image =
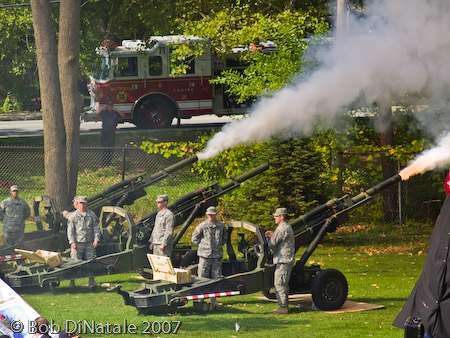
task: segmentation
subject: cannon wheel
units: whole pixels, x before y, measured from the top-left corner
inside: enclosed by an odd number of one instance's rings
[[[198,260],[197,250],[190,250],[185,254],[181,260],[180,265],[182,267],[187,267],[194,264],[198,264],[199,258]]]
[[[324,311],[336,310],[342,307],[347,298],[348,292],[348,284],[344,275],[339,271],[335,269],[325,269],[317,274],[314,279],[312,285],[312,299],[316,307]]]

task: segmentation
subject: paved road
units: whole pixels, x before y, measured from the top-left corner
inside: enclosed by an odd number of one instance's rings
[[[0,121],[0,138],[10,137],[31,136],[36,136],[43,135],[43,126],[41,120],[28,120],[24,121]],[[179,128],[185,129],[189,128],[190,129],[194,128],[196,129],[203,128],[220,127],[229,122],[232,121],[232,117],[219,117],[212,115],[204,115],[185,120],[181,120],[181,125]],[[96,133],[101,131],[101,122],[82,122],[80,128],[80,133]],[[137,129],[133,124],[129,123],[119,124],[120,131],[127,131]],[[171,128],[177,128],[175,119]]]

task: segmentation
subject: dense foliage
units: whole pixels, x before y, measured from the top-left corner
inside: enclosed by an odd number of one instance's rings
[[[37,66],[36,65],[34,41],[31,12],[30,8],[12,8],[14,9],[0,11],[0,72],[2,75],[0,78],[0,99],[2,103],[1,110],[6,111],[13,109],[30,109],[35,105],[38,94]]]
[[[291,217],[296,217],[311,209],[319,203],[323,203],[330,194],[329,184],[322,179],[322,174],[325,170],[320,153],[316,151],[313,140],[308,138],[299,138],[290,140],[273,140],[248,146],[241,146],[228,150],[214,159],[198,162],[193,169],[210,181],[223,181],[229,178],[234,177],[267,161],[270,166],[268,170],[261,174],[242,184],[240,189],[224,196],[221,200],[223,215],[227,218],[242,219],[269,227],[274,225],[271,215],[275,208],[282,206],[288,208]],[[195,152],[204,147],[209,137],[204,137],[199,143],[179,144],[154,144],[150,142],[144,142],[142,148],[151,153],[174,154],[181,155],[186,152]]]
[[[200,21],[188,21],[183,26],[183,31],[189,35],[193,35],[210,38],[211,46],[216,52],[219,58],[224,57],[236,47],[240,47],[239,60],[243,63],[249,65],[243,71],[229,70],[223,72],[212,82],[224,84],[229,88],[229,92],[233,94],[242,102],[257,96],[268,95],[291,82],[293,75],[299,76],[298,72],[303,63],[302,56],[309,43],[308,37],[321,35],[328,30],[327,22],[319,19],[308,12],[296,11],[297,12],[285,11],[270,15],[259,13],[254,13],[247,6],[235,6],[216,13],[212,13]],[[202,50],[188,49],[184,45],[175,50],[174,55],[177,61],[193,54],[199,54]],[[275,46],[276,52],[268,53],[255,52],[254,48],[261,48],[260,43],[270,43]]]

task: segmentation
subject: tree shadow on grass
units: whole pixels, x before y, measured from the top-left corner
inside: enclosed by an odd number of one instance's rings
[[[238,311],[227,315],[221,314],[207,316],[195,314],[189,315],[189,321],[183,319],[181,316],[176,318],[183,320],[183,332],[204,332],[227,331],[234,330],[236,322],[239,324],[240,328],[239,333],[251,332],[255,334],[259,332],[269,332],[272,330],[282,330],[292,326],[293,325],[306,325],[311,324],[309,320],[301,319],[297,316],[289,315],[281,315],[254,313],[252,314],[245,311]]]
[[[209,332],[217,332],[224,331],[227,337],[230,331],[235,331],[237,322],[239,326],[239,334],[250,333],[257,335],[258,334],[275,330],[281,330],[286,329],[295,325],[310,325],[311,321],[307,319],[295,315],[305,311],[301,309],[291,308],[291,314],[287,315],[279,315],[271,313],[261,312],[258,313],[242,309],[223,307],[207,312],[196,310],[191,307],[185,307],[179,309],[178,313],[172,315],[170,320],[176,320],[182,323],[181,328],[184,332],[188,332],[194,336],[198,336],[198,333],[206,334]],[[155,316],[156,320],[160,320],[160,316],[151,315]]]

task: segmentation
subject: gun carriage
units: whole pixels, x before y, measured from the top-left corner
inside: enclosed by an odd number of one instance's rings
[[[175,312],[178,306],[186,304],[189,299],[194,299],[216,297],[262,292],[267,298],[275,298],[273,291],[275,266],[272,262],[272,254],[269,250],[264,229],[257,225],[246,222],[233,221],[228,224],[229,237],[226,247],[229,260],[223,260],[223,278],[214,280],[196,277],[189,283],[179,284],[158,280],[150,280],[143,284],[141,289],[129,292],[122,290],[120,284],[114,288],[123,298],[125,304],[134,306],[142,313]],[[401,181],[401,177],[397,175],[351,198],[347,194],[337,199],[333,199],[291,222],[294,232],[297,252],[302,245],[308,245],[300,259],[296,261],[289,283],[291,294],[300,294],[311,293],[314,304],[321,310],[337,310],[345,303],[348,293],[348,284],[344,275],[336,269],[323,269],[318,265],[306,265],[308,260],[327,233],[333,232],[339,226],[346,222],[351,211],[372,200],[374,195],[386,188]],[[243,253],[243,257],[238,260],[230,240],[233,230],[242,228],[248,230],[256,234],[258,241],[252,247],[242,234],[239,244],[239,251]],[[187,268],[192,272],[196,272],[196,264]]]
[[[37,262],[19,265],[16,271],[6,274],[5,278],[11,286],[15,288],[33,286],[58,286],[61,280],[66,280],[87,277],[114,274],[149,267],[149,263],[145,255],[149,252],[148,241],[155,220],[156,212],[149,213],[135,224],[131,215],[125,210],[119,206],[103,206],[101,211],[99,224],[103,239],[97,248],[97,257],[88,261],[64,259],[61,265],[51,268],[46,264]],[[191,246],[175,246],[178,241],[197,215],[208,206],[216,203],[217,198],[239,187],[241,183],[268,169],[268,163],[259,166],[237,177],[231,179],[223,184],[216,183],[199,188],[171,203],[169,207],[175,214],[175,227],[182,226],[174,238],[174,248],[173,259],[176,264],[180,264],[182,257],[191,250]],[[65,237],[64,243],[68,242]]]
[[[61,211],[55,200],[51,197],[45,195],[35,197],[32,208],[36,226],[36,231],[25,233],[24,241],[21,245],[19,249],[32,250],[42,249],[52,251],[63,251],[68,248],[68,244],[65,233],[66,227],[66,219],[62,216]],[[136,200],[146,195],[145,188],[158,182],[167,177],[172,173],[195,162],[199,159],[194,155],[156,172],[152,174],[147,173],[124,180],[105,189],[96,194],[88,197],[89,208],[99,216],[103,206],[118,206],[131,205]],[[0,256],[15,255],[14,246],[6,244],[0,246]],[[49,229],[45,231],[40,214],[40,208],[43,208],[44,217]],[[68,211],[75,211],[73,205]]]

